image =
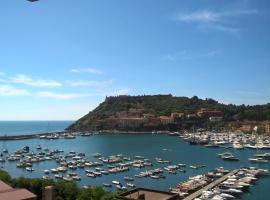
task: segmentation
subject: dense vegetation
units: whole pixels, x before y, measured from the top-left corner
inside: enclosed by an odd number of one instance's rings
[[[143,113],[150,113],[156,116],[166,115],[169,116],[173,112],[183,112],[187,114],[196,113],[199,109],[204,108],[218,109],[218,110],[222,111],[223,118],[225,122],[239,120],[241,121],[246,120],[252,120],[259,121],[270,120],[270,103],[263,105],[257,105],[253,106],[245,105],[236,105],[230,104],[228,105],[220,103],[218,101],[208,98],[204,100],[199,98],[195,96],[191,98],[185,97],[177,97],[170,95],[147,95],[143,96],[125,96],[109,97],[95,109],[80,119],[69,127],[69,129],[81,130],[90,128],[98,122],[107,119],[111,116],[115,115],[116,113],[125,111],[127,112],[131,109],[143,109]]]
[[[106,191],[101,187],[96,187],[92,188],[84,189],[79,188],[77,184],[73,182],[59,181],[37,179],[39,178],[31,179],[22,177],[15,179],[11,178],[9,174],[8,173],[4,171],[0,171],[0,180],[4,181],[6,183],[15,188],[24,188],[28,190],[37,195],[38,199],[42,200],[42,190],[47,186],[55,186],[56,192],[56,200],[117,200],[122,199],[124,198],[117,197],[117,193],[113,193]]]

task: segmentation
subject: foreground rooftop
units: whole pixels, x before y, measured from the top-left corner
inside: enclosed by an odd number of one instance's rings
[[[35,200],[37,199],[36,195],[32,193],[25,189],[15,189],[8,185],[2,181],[0,179],[0,200]]]
[[[121,194],[121,196],[131,200],[143,199],[141,198],[144,196],[143,200],[178,200],[179,198],[180,197],[176,194],[175,194],[168,192],[160,191],[151,189],[141,188],[137,188],[135,189],[130,191],[124,192],[126,193]]]

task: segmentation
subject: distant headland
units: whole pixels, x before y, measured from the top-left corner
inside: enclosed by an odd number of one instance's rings
[[[255,131],[259,133],[270,133],[270,103],[262,105],[255,105],[251,106],[247,105],[242,105],[224,104],[210,98],[201,99],[196,96],[191,98],[185,97],[177,97],[170,95],[154,95],[132,96],[125,95],[108,97],[96,108],[67,128],[67,130],[76,131],[92,131],[107,130],[130,131],[158,131],[165,130],[170,131],[196,129],[201,128],[211,130],[219,130],[223,129],[230,130],[238,130],[244,132],[250,132]]]

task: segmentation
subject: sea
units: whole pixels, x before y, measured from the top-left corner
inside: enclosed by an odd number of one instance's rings
[[[83,137],[79,136],[74,139],[59,139],[55,140],[33,139],[10,141],[0,141],[0,149],[6,148],[11,153],[25,146],[29,146],[31,151],[37,151],[36,147],[41,146],[43,149],[48,148],[51,150],[59,149],[64,150],[65,154],[71,151],[82,152],[86,154],[86,158],[92,161],[98,161],[93,157],[93,153],[100,152],[104,157],[117,154],[123,154],[129,157],[142,156],[147,159],[151,160],[154,166],[150,168],[162,168],[169,164],[162,164],[155,162],[156,157],[171,161],[171,164],[177,164],[182,163],[188,166],[193,165],[205,165],[206,167],[198,169],[191,169],[187,167],[185,173],[181,172],[175,174],[166,174],[166,179],[135,178],[134,184],[138,187],[143,187],[167,191],[179,183],[184,181],[193,176],[206,173],[217,167],[223,167],[227,169],[236,169],[234,168],[253,166],[259,168],[270,169],[270,164],[252,164],[247,160],[256,153],[270,152],[270,150],[255,150],[247,149],[241,150],[218,148],[208,148],[197,145],[190,145],[185,141],[178,137],[161,134],[142,133],[138,134],[107,134],[109,133]],[[73,122],[71,121],[21,121],[19,122],[0,122],[0,135],[30,134],[35,133],[40,133],[63,130]],[[151,169],[147,168],[136,169],[132,168],[128,171],[123,173],[104,175],[101,177],[93,178],[87,177],[83,169],[78,169],[75,171],[83,179],[77,183],[81,186],[87,185],[100,186],[104,183],[110,183],[115,180],[125,183],[124,178],[126,176],[134,177],[135,174],[139,174],[139,172]],[[12,177],[18,177],[23,176],[32,178],[37,177],[42,178],[44,169],[50,169],[58,167],[58,164],[53,160],[33,164],[35,171],[31,172],[16,167],[16,162],[7,162],[0,164],[2,169],[8,171]],[[270,176],[261,178],[252,186],[248,192],[242,195],[240,199],[249,200],[270,200]],[[226,151],[230,151],[241,160],[236,162],[220,160],[216,155]]]
[[[0,121],[0,136],[7,135],[18,135],[27,134],[44,133],[51,132],[62,131],[70,125],[74,121]]]

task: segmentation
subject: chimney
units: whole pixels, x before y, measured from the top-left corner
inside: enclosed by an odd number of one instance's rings
[[[42,200],[55,200],[55,195],[56,197],[55,192],[55,187],[53,186],[48,186],[44,188],[43,191],[43,195]]]

